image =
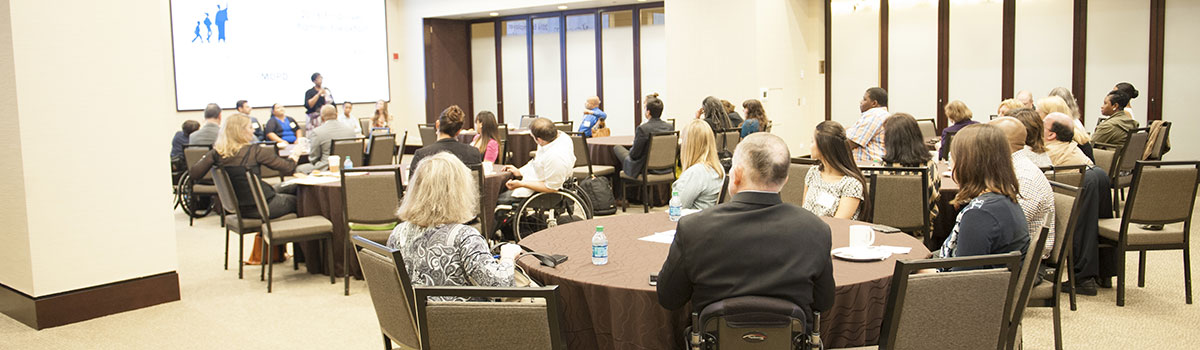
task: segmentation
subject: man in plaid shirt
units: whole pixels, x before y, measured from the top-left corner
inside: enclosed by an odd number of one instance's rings
[[[887,91],[878,87],[873,87],[866,90],[860,104],[861,117],[846,131],[855,161],[866,162],[880,161],[885,154],[883,124],[890,114],[887,109]]]

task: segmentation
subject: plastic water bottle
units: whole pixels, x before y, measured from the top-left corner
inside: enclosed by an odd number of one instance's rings
[[[681,200],[677,191],[672,191],[672,195],[669,204],[668,214],[671,221],[677,221],[681,219],[682,213],[682,204]]]
[[[352,160],[350,157],[346,157],[343,169],[349,169],[353,168],[353,164],[354,165]]]
[[[595,265],[604,265],[608,263],[608,240],[604,233],[604,226],[596,226],[596,232],[592,238],[592,263]]]

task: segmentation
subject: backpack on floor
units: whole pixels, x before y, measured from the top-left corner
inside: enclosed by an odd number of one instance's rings
[[[579,192],[583,193],[590,205],[594,216],[602,216],[615,214],[616,210],[612,187],[608,179],[604,177],[597,177],[593,175],[577,182]]]

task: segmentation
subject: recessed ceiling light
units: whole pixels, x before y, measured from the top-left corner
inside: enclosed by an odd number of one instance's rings
[[[558,9],[563,10],[568,9],[568,6],[564,5],[561,5],[557,7]]]
[[[495,17],[501,15],[497,12],[493,12],[489,13],[490,16]]]

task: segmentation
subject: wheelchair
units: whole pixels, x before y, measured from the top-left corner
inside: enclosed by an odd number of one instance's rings
[[[743,296],[721,300],[708,305],[700,313],[692,312],[692,324],[685,332],[686,342],[689,350],[727,350],[754,349],[807,350],[824,349],[818,332],[808,332],[806,322],[806,312],[797,305],[781,299],[759,296]],[[813,320],[815,329],[819,329],[820,313],[814,313]]]
[[[575,179],[569,179],[558,192],[536,193],[522,202],[513,204],[513,208],[509,209],[497,207],[497,211],[508,210],[507,219],[500,221],[511,223],[512,238],[517,243],[523,238],[547,228],[576,221],[589,220],[593,218],[590,201],[586,194],[579,189]]]
[[[206,193],[197,193],[197,186],[205,186],[212,187],[212,185],[195,184],[188,173],[184,172],[180,177],[175,187],[175,199],[173,209],[180,208],[189,216],[189,227],[195,219],[204,217],[212,212],[214,204],[214,194]]]

